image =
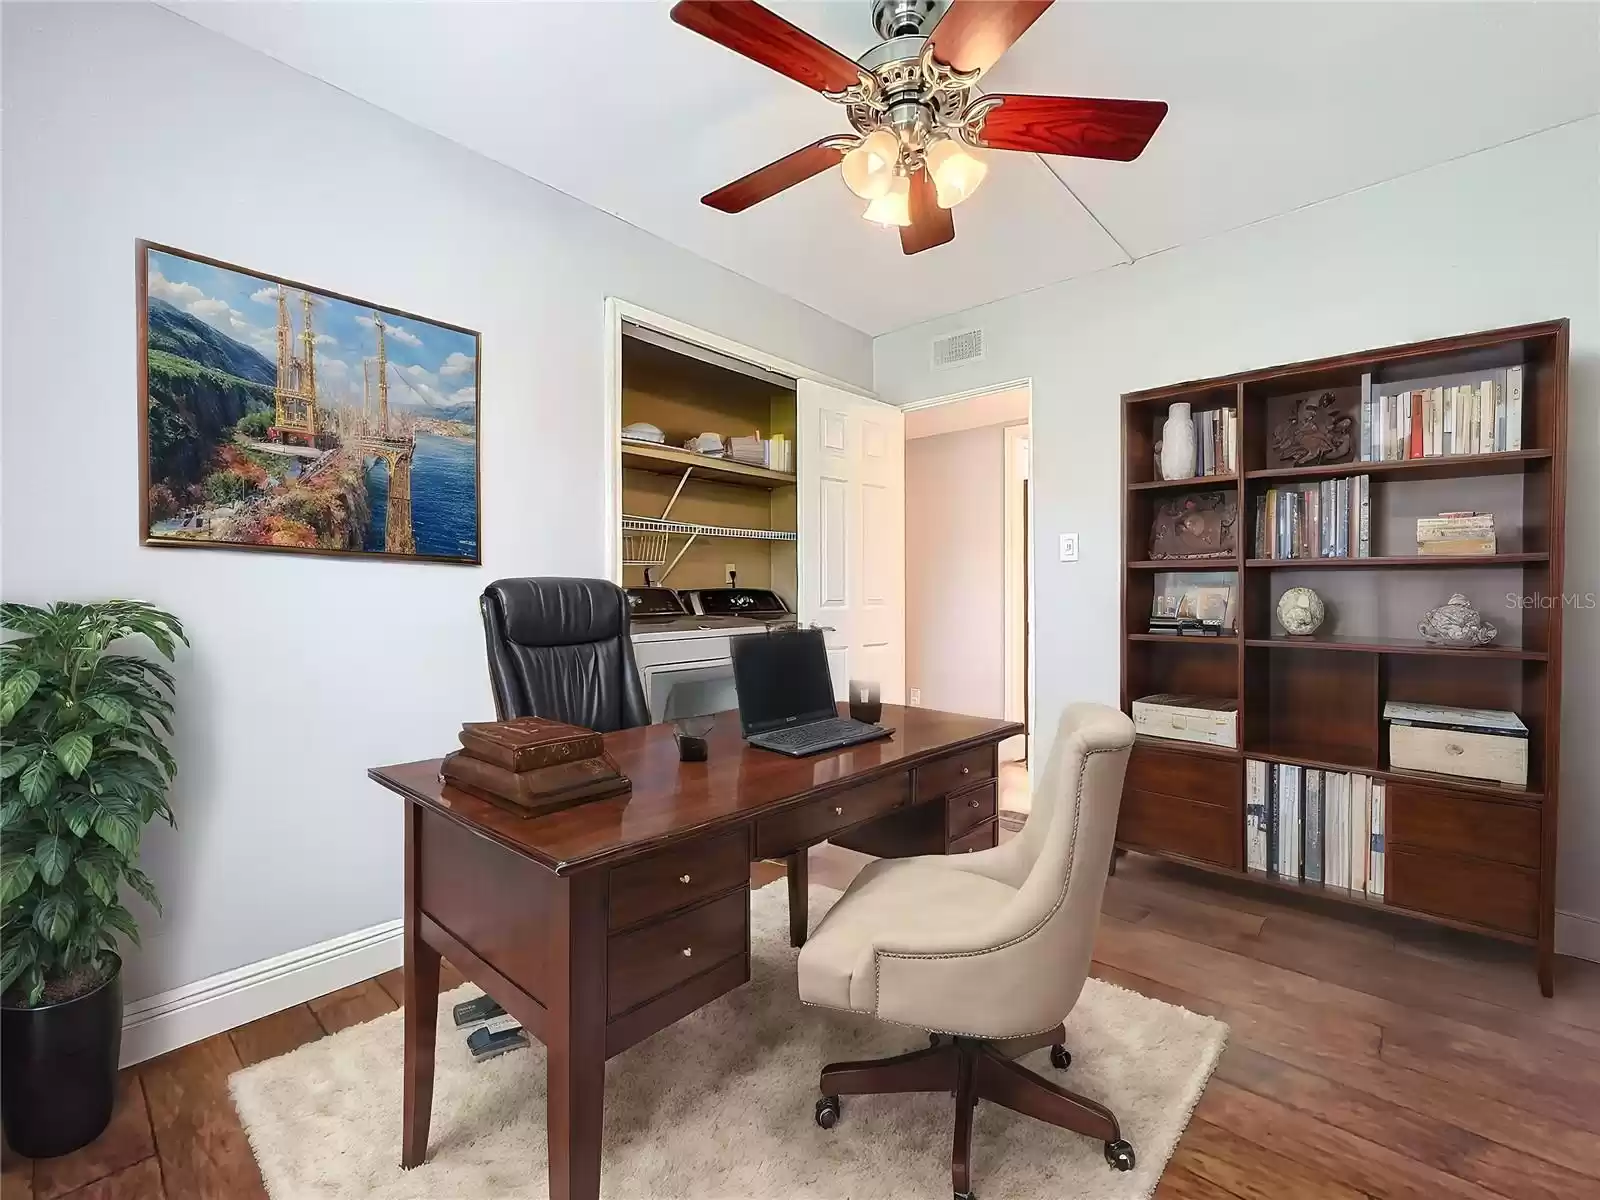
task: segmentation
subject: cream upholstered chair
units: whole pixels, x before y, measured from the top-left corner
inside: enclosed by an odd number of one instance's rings
[[[890,1059],[826,1065],[816,1119],[826,1129],[839,1120],[841,1095],[947,1091],[956,1095],[952,1177],[957,1200],[971,1196],[970,1150],[971,1112],[979,1098],[1101,1140],[1112,1167],[1131,1170],[1135,1157],[1108,1108],[1046,1081],[1012,1061],[1019,1052],[1050,1044],[1055,1067],[1069,1066],[1062,1023],[1075,1004],[1086,979],[1112,850],[1126,765],[1134,738],[1133,724],[1121,711],[1092,703],[1069,706],[1022,832],[994,849],[960,856],[880,860],[866,867],[814,930],[799,955],[799,991],[806,1003],[867,1014],[931,1032],[930,1046]]]

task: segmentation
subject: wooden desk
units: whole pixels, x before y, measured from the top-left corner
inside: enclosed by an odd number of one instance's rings
[[[797,945],[805,933],[805,850],[824,839],[879,855],[961,852],[995,845],[998,743],[1023,729],[1010,722],[885,705],[883,721],[898,730],[892,739],[801,760],[746,747],[733,712],[717,717],[707,763],[681,764],[668,724],[607,734],[606,747],[633,782],[632,794],[530,819],[471,797],[442,798],[437,759],[372,769],[368,776],[406,799],[403,1167],[419,1165],[425,1157],[430,1123],[440,955],[494,998],[547,1048],[549,1167],[551,1200],[595,1200],[599,1193],[605,1060],[750,979],[749,866],[752,860],[790,856],[791,933]]]

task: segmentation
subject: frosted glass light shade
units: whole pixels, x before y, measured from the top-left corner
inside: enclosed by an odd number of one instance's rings
[[[947,209],[953,208],[974,193],[987,174],[987,164],[951,138],[940,137],[926,150],[926,163],[935,184],[938,206]]]
[[[853,193],[862,199],[875,200],[883,196],[890,190],[899,156],[899,143],[895,134],[887,129],[878,129],[867,136],[862,143],[845,155],[840,166],[844,180]]]
[[[909,211],[909,182],[907,177],[897,175],[892,178],[887,191],[869,203],[863,215],[867,220],[886,226],[909,226],[911,222]]]

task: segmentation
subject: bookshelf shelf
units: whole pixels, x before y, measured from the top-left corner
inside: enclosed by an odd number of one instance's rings
[[[1241,642],[1237,636],[1178,635],[1142,632],[1130,632],[1127,636],[1130,641],[1143,642],[1177,642],[1220,645],[1236,649]]]
[[[1221,475],[1199,476],[1173,480],[1154,480],[1128,484],[1129,491],[1200,491],[1223,487],[1232,488],[1238,484],[1238,475],[1230,473]]]
[[[1159,691],[1236,700],[1240,750],[1141,736],[1136,740],[1118,835],[1119,848],[1155,854],[1231,880],[1274,888],[1314,903],[1388,912],[1535,947],[1539,988],[1553,990],[1554,873],[1558,850],[1563,610],[1558,606],[1494,612],[1504,643],[1464,650],[1428,644],[1399,616],[1438,604],[1453,584],[1487,609],[1508,586],[1547,597],[1563,594],[1569,353],[1567,321],[1555,321],[1380,349],[1124,395],[1122,706]],[[1300,401],[1333,391],[1336,405],[1354,415],[1366,394],[1387,396],[1460,384],[1488,394],[1492,372],[1501,394],[1518,366],[1522,450],[1390,461],[1283,466],[1272,449],[1274,429],[1297,412]],[[1248,760],[1368,777],[1384,783],[1384,896],[1283,877],[1249,867],[1245,807]],[[1499,544],[1516,549],[1493,555],[1278,559],[1252,557],[1258,498],[1277,485],[1310,484],[1360,475],[1371,477],[1372,544],[1385,551],[1409,549],[1412,518],[1444,509],[1495,513]],[[1391,768],[1384,705],[1390,700],[1513,710],[1528,729],[1528,786],[1524,789],[1482,780]],[[1287,571],[1361,571],[1324,577],[1317,586],[1340,617],[1369,634],[1200,638],[1147,632],[1159,573],[1221,573],[1233,582],[1239,630],[1269,633]],[[1236,555],[1211,559],[1145,559],[1151,522],[1165,497],[1213,488],[1237,491]],[[1241,468],[1231,475],[1151,481],[1154,445],[1169,403],[1237,410],[1228,460]],[[1426,571],[1467,572],[1432,579]],[[1470,570],[1506,572],[1474,578]]]
[[[1472,648],[1445,647],[1432,644],[1420,639],[1361,637],[1317,634],[1308,636],[1281,635],[1263,638],[1247,638],[1246,646],[1293,651],[1324,651],[1437,656],[1507,660],[1546,661],[1549,657],[1545,652],[1504,645],[1494,645]]]
[[[1525,450],[1481,455],[1464,455],[1381,462],[1346,462],[1337,464],[1248,470],[1246,478],[1251,481],[1300,481],[1368,474],[1381,478],[1407,479],[1446,478],[1523,472],[1531,465],[1549,461],[1554,453],[1549,450]]]
[[[1261,570],[1420,568],[1498,567],[1548,563],[1551,555],[1541,552],[1517,552],[1489,555],[1413,555],[1353,558],[1250,559],[1246,561],[1247,568]]]
[[[675,447],[623,440],[620,454],[624,468],[678,476],[686,470],[693,470],[710,479],[767,488],[795,486],[796,475],[739,462],[729,458],[718,458]]]
[[[1171,750],[1205,757],[1235,760],[1240,757],[1240,750],[1175,739],[1153,737],[1139,734],[1136,738],[1136,745],[1154,749]]]

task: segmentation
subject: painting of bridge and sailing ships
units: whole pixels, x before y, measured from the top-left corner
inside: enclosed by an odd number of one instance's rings
[[[477,564],[479,560],[478,333],[147,242],[138,243],[143,538],[146,545],[245,548]]]

